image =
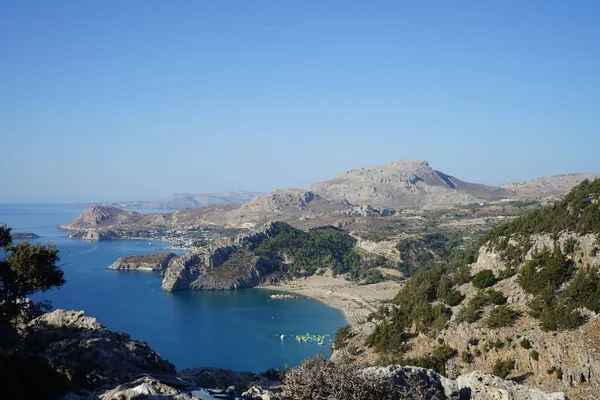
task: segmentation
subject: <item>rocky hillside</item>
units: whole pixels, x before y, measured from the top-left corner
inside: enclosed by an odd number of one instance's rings
[[[600,177],[598,174],[582,173],[578,174],[567,174],[538,178],[530,181],[514,183],[501,184],[501,188],[509,190],[515,193],[519,198],[530,199],[539,199],[547,197],[558,196],[562,196],[584,180],[589,180],[591,181]]]
[[[487,232],[475,263],[466,259],[453,265],[440,263],[410,279],[394,300],[394,306],[380,310],[371,317],[379,322],[365,344],[378,351],[383,362],[394,360],[436,369],[450,377],[476,370],[484,370],[503,377],[509,377],[542,389],[565,391],[572,399],[594,399],[600,391],[600,274],[600,180],[582,182],[561,201],[542,209],[535,210]]]
[[[385,398],[420,400],[468,398],[474,400],[503,399],[556,400],[567,399],[561,392],[548,394],[480,372],[475,372],[448,379],[431,370],[393,365],[366,368],[355,365],[329,362],[320,357],[304,361],[302,365],[288,371],[278,373],[274,370],[260,375],[247,372],[238,372],[208,367],[200,367],[181,371],[178,375],[173,365],[164,360],[145,343],[133,340],[126,334],[108,330],[93,318],[84,316],[82,312],[57,310],[30,321],[18,346],[10,355],[0,354],[0,377],[3,398],[26,399],[100,400],[135,399],[195,400],[213,398],[208,388],[224,388],[223,392],[249,399],[291,400],[313,398],[340,400],[354,398],[379,400]]]
[[[426,161],[412,161],[403,160],[388,163],[374,168],[364,168],[352,170],[327,181],[311,185],[310,189],[324,197],[330,199],[345,200],[353,204],[382,206],[396,208],[432,208],[449,207],[454,205],[475,203],[487,200],[496,200],[514,197],[514,193],[506,189],[483,185],[464,182],[456,178],[432,169]]]
[[[318,272],[322,273],[329,270],[334,274],[346,274],[348,278],[358,282],[367,281],[372,283],[382,280],[383,276],[376,268],[386,263],[385,258],[356,249],[356,240],[343,230],[333,227],[324,227],[303,231],[282,222],[272,222],[265,225],[260,229],[190,251],[181,257],[168,253],[120,258],[108,268],[126,271],[144,270],[161,272],[163,276],[162,289],[166,291],[193,290],[226,290],[257,286],[263,284],[270,284],[286,279],[310,276]]]

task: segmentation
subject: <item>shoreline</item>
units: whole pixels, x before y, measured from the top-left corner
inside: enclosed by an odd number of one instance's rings
[[[325,275],[320,276],[314,275],[309,277],[296,279],[275,285],[261,285],[256,288],[272,290],[300,295],[314,299],[328,306],[339,310],[343,313],[347,323],[356,330],[362,331],[369,328],[366,318],[385,301],[392,299],[402,287],[401,283],[394,281],[386,281],[368,285],[359,285],[339,277],[332,277],[329,272]]]

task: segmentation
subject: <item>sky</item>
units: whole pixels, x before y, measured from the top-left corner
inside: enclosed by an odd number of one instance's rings
[[[160,1],[0,0],[0,202],[51,202],[151,200],[182,192],[202,193],[235,190],[271,191],[277,188],[305,187],[355,168],[376,166],[399,159],[427,160],[432,167],[463,180],[494,185],[563,173],[600,172],[600,2],[595,0],[361,1],[344,0]]]

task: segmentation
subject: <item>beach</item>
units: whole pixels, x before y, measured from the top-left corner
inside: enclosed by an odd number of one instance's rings
[[[384,302],[392,299],[398,292],[402,286],[401,282],[391,280],[368,285],[361,285],[344,279],[340,277],[333,277],[329,271],[323,275],[314,275],[309,277],[296,279],[276,285],[261,286],[262,288],[292,293],[312,298],[343,312],[349,324],[357,331],[370,330],[370,324],[366,324],[368,315],[377,309]]]

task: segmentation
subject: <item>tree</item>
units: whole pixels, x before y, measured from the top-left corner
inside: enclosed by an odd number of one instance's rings
[[[37,292],[43,292],[61,286],[65,283],[63,272],[57,264],[60,260],[58,251],[53,244],[42,245],[38,243],[33,245],[26,241],[13,246],[10,230],[6,225],[0,225],[0,284],[0,324],[8,323],[12,325],[21,314],[26,304],[23,299]],[[38,310],[49,309],[49,302],[40,302],[35,305]]]

